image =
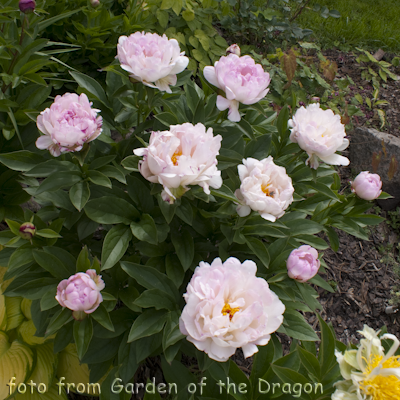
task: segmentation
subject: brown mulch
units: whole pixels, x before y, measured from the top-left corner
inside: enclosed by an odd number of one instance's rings
[[[356,59],[360,53],[356,51],[347,53],[336,50],[328,50],[323,52],[324,56],[328,59],[337,63],[338,69],[336,77],[340,78],[348,76],[354,81],[354,85],[349,86],[350,92],[345,98],[350,103],[353,96],[358,93],[363,97],[364,101],[362,105],[357,104],[366,116],[362,116],[353,117],[352,121],[355,126],[367,126],[400,137],[400,80],[395,81],[388,77],[386,83],[380,78],[380,84],[378,100],[386,100],[390,104],[373,107],[371,111],[365,101],[366,96],[372,101],[374,94],[374,89],[371,82],[366,81],[361,78],[362,67],[371,66],[372,63],[357,62]],[[384,110],[386,115],[386,121],[383,127],[380,119],[378,115],[377,108]],[[383,60],[390,63],[395,55],[392,54],[384,54]],[[400,67],[391,67],[390,70],[399,77],[400,74]],[[377,68],[372,68],[377,72]]]

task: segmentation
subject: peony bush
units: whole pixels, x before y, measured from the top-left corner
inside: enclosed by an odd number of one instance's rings
[[[396,345],[387,353],[376,350],[381,359],[370,359],[366,366],[359,355],[355,371],[348,372],[346,354],[335,359],[333,350],[345,351],[330,328],[319,316],[320,338],[304,318],[303,312],[315,312],[321,308],[315,286],[334,291],[321,275],[326,270],[322,252],[330,246],[338,250],[337,228],[365,240],[364,226],[381,223],[382,218],[364,213],[371,207],[369,200],[387,197],[375,176],[357,176],[349,193],[340,193],[340,179],[332,165],[348,165],[349,160],[339,153],[350,145],[339,116],[315,103],[292,111],[286,104],[277,115],[266,98],[271,76],[235,46],[194,80],[178,41],[153,33],[136,32],[119,38],[114,62],[104,70],[106,86],[81,72],[71,71],[78,92],[59,95],[36,117],[37,128],[30,148],[0,154],[0,162],[17,176],[25,195],[38,205],[37,212],[17,206],[6,214],[8,229],[0,232],[2,277],[0,321],[0,358],[18,377],[5,395],[18,399],[17,386],[30,375],[36,350],[20,344],[32,336],[17,333],[22,320],[22,301],[27,301],[35,335],[52,344],[59,361],[58,369],[79,359],[85,371],[84,382],[99,383],[101,399],[129,399],[146,360],[156,357],[166,383],[177,385],[172,399],[201,398],[262,398],[267,392],[264,384],[282,383],[274,398],[286,399],[289,393],[307,399],[367,397],[385,381],[398,384],[397,342],[386,334]],[[233,360],[239,350],[247,358],[254,355],[251,374],[245,374]],[[319,394],[283,386],[287,384],[321,383],[323,397]],[[284,356],[276,332],[288,335],[292,341],[291,352]],[[371,356],[371,346],[361,343],[360,354]],[[9,380],[4,370],[0,370],[2,391]],[[228,382],[247,391],[229,392]],[[53,372],[56,360],[44,363]],[[114,392],[115,382],[121,383],[124,389]],[[65,396],[67,388],[60,383],[60,392]],[[321,340],[318,353],[313,342]],[[340,379],[339,364],[344,381],[334,385]],[[196,362],[196,372],[187,365]]]

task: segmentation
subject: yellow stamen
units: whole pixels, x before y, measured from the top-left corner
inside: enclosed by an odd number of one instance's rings
[[[261,185],[261,190],[268,196],[272,197],[274,194],[274,192],[269,190],[268,186],[270,186],[270,184],[264,185],[265,184]]]
[[[222,312],[223,315],[225,315],[229,314],[229,316],[230,319],[231,321],[235,313],[239,311],[239,308],[231,308],[231,306],[227,303],[225,303],[225,304],[221,312]]]
[[[180,150],[178,150],[172,155],[171,160],[175,166],[178,165],[178,158],[182,155],[182,151]]]
[[[375,400],[392,400],[400,397],[400,381],[395,375],[385,376],[378,374],[361,382],[360,387],[364,394],[369,395]],[[367,365],[366,370],[367,370],[366,374],[369,374],[380,364],[382,369],[393,368],[400,368],[400,358],[396,356],[391,357],[382,363],[383,356],[376,355]]]

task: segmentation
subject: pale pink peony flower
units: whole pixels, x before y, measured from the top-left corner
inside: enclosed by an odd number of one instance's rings
[[[357,176],[351,184],[351,191],[357,194],[357,196],[365,200],[373,200],[379,197],[382,191],[382,182],[378,174],[372,174],[367,171],[363,171],[357,175]]]
[[[101,278],[101,275],[97,275],[95,269],[90,269],[85,272],[87,273],[80,272],[73,275],[71,277],[60,282],[57,288],[57,292],[56,299],[62,307],[66,307],[73,311],[74,318],[79,320],[84,318],[84,315],[95,311],[103,300],[102,296],[100,292],[106,286]]]
[[[193,125],[189,123],[170,126],[170,131],[152,132],[148,148],[134,149],[134,154],[144,158],[138,163],[141,174],[149,181],[163,185],[164,189],[162,196],[164,200],[173,203],[175,199],[181,197],[188,189],[188,185],[200,185],[206,194],[210,194],[209,186],[217,188],[222,186],[221,172],[216,168],[217,162],[216,157],[219,153],[222,137],[218,135],[213,137],[212,127],[207,130],[204,125],[200,123]]]
[[[290,278],[303,282],[307,281],[316,275],[319,269],[320,265],[320,261],[318,258],[318,253],[316,249],[308,245],[303,245],[298,248],[293,250],[290,254],[286,262],[288,271],[288,274]]]
[[[311,168],[317,169],[319,165],[318,158],[327,164],[340,165],[349,165],[349,160],[345,157],[334,153],[343,150],[349,146],[349,140],[345,138],[346,134],[344,125],[341,123],[341,119],[339,115],[335,115],[331,109],[325,110],[321,109],[319,103],[309,104],[305,109],[303,106],[297,110],[293,118],[289,120],[289,125],[292,129],[291,130],[290,140],[300,146],[300,148],[307,152],[309,157],[306,161],[307,166],[309,163]]]
[[[237,209],[238,214],[242,217],[249,215],[251,210],[259,212],[261,217],[272,222],[284,215],[284,211],[293,201],[293,195],[294,191],[291,178],[287,175],[284,167],[274,164],[272,156],[260,161],[256,159],[252,158],[243,159],[243,165],[238,165],[238,171],[241,182],[240,189],[235,190],[235,195],[239,201],[239,205]]]
[[[245,358],[252,356],[258,350],[257,345],[266,345],[270,339],[270,334],[276,331],[282,323],[285,307],[276,294],[270,290],[267,282],[262,278],[255,277],[257,266],[253,261],[247,260],[242,263],[234,257],[230,257],[223,264],[220,258],[216,258],[211,265],[205,262],[200,262],[193,275],[187,287],[187,291],[183,296],[186,302],[179,323],[180,330],[198,349],[207,353],[210,358],[223,362],[235,353],[236,349],[241,347]]]
[[[270,82],[270,77],[268,73],[264,71],[260,64],[255,64],[255,61],[249,56],[240,57],[232,53],[227,56],[221,57],[219,61],[215,62],[214,67],[210,66],[206,66],[203,71],[205,79],[213,85],[225,92],[226,98],[218,95],[216,104],[218,109],[222,111],[229,108],[228,119],[235,122],[240,121],[241,117],[239,113],[239,102],[247,105],[256,103],[262,99],[269,91],[267,88]]]
[[[92,104],[84,93],[79,96],[74,93],[66,93],[62,96],[58,95],[51,106],[43,111],[37,118],[37,128],[44,134],[37,139],[36,146],[40,149],[48,149],[53,156],[58,156],[62,153],[80,151],[85,143],[92,141],[100,135],[102,123],[102,117],[96,115],[100,110],[91,108]]]
[[[168,39],[166,35],[160,36],[155,33],[136,32],[128,36],[120,36],[117,47],[117,56],[122,68],[130,73],[130,77],[142,82],[143,84],[153,88],[157,88],[161,91],[171,92],[169,85],[175,85],[177,81],[176,74],[180,73],[187,67],[189,60],[180,49],[178,42],[174,39]]]

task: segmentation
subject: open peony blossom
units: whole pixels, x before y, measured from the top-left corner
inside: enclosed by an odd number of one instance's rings
[[[308,245],[303,245],[298,248],[293,250],[290,254],[286,262],[288,271],[288,274],[290,278],[303,282],[307,281],[316,275],[318,271],[320,266],[320,262],[318,259],[318,253],[316,249]]]
[[[298,109],[292,119],[288,120],[291,128],[290,140],[300,146],[309,156],[305,163],[314,169],[318,169],[319,163],[318,158],[327,164],[340,165],[349,165],[349,159],[334,152],[343,150],[349,146],[349,140],[345,138],[346,134],[344,125],[341,123],[341,119],[339,115],[335,115],[331,109],[323,110],[317,102]]]
[[[210,358],[223,362],[235,353],[236,349],[241,347],[246,358],[251,356],[258,351],[257,345],[266,345],[270,339],[270,334],[276,331],[282,323],[285,307],[276,294],[270,290],[267,282],[262,278],[255,277],[257,266],[253,261],[247,260],[242,263],[234,257],[230,257],[223,264],[220,258],[216,258],[211,265],[201,261],[187,287],[187,292],[183,295],[187,303],[182,312],[179,323],[180,330],[198,349],[207,353]]]
[[[161,91],[171,92],[169,85],[175,85],[177,81],[176,74],[180,73],[187,67],[189,60],[180,49],[178,42],[174,39],[168,39],[166,35],[160,36],[155,33],[136,32],[128,36],[120,36],[117,47],[117,57],[121,65],[121,68],[129,72],[131,77],[150,87],[157,88]]]
[[[235,190],[235,195],[238,199],[240,204],[237,208],[238,214],[242,217],[246,216],[253,210],[259,212],[261,217],[272,222],[284,215],[284,211],[293,201],[293,195],[294,191],[291,178],[287,175],[284,167],[274,164],[272,156],[260,161],[256,159],[252,158],[243,159],[243,165],[238,165],[238,171],[241,182],[240,189]]]
[[[216,157],[219,153],[222,137],[218,135],[213,137],[212,127],[207,130],[204,125],[200,123],[193,125],[189,123],[170,126],[170,131],[152,132],[148,148],[134,149],[134,154],[144,158],[139,163],[139,168],[142,175],[151,182],[160,183],[164,188],[162,195],[163,199],[172,203],[189,189],[188,185],[200,185],[206,194],[210,194],[209,186],[217,188],[222,186],[221,172],[216,168],[217,162]]]
[[[373,200],[379,197],[382,192],[381,187],[382,189],[382,182],[378,174],[372,174],[367,171],[362,171],[354,180],[351,184],[351,191],[357,194],[357,196],[365,200]]]
[[[84,93],[79,96],[74,93],[66,93],[62,96],[58,95],[51,106],[43,111],[37,118],[37,128],[44,134],[37,139],[36,146],[40,149],[48,149],[53,156],[58,156],[62,153],[80,151],[85,143],[92,141],[100,135],[102,123],[102,117],[96,115],[100,110],[91,108],[92,104]]]
[[[79,320],[83,319],[85,315],[95,311],[103,300],[100,291],[106,287],[100,275],[97,275],[95,269],[90,269],[85,272],[87,273],[80,272],[73,275],[69,278],[62,281],[58,284],[56,299],[62,307],[66,307],[73,311],[73,315],[75,319]]]
[[[238,110],[240,102],[246,105],[257,103],[270,91],[267,88],[270,82],[270,77],[268,73],[264,71],[260,64],[255,64],[255,60],[248,56],[239,57],[238,55],[232,53],[227,56],[221,57],[219,61],[215,62],[214,67],[210,66],[206,66],[203,71],[205,79],[213,85],[225,92],[226,98],[218,94],[216,106],[221,112],[229,107],[228,119],[237,123],[241,118]]]
[[[399,346],[399,342],[395,335],[389,334],[384,334],[379,339],[377,332],[365,325],[363,331],[359,331],[366,339],[361,339],[360,344],[357,350],[348,350],[343,354],[337,351],[335,353],[340,369],[341,375],[345,380],[335,383],[336,389],[332,396],[332,400],[392,400],[400,398],[400,356],[394,356]],[[392,340],[393,344],[386,354],[381,343],[382,338]]]

